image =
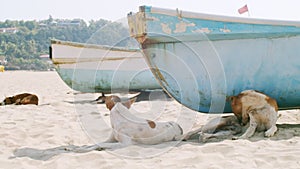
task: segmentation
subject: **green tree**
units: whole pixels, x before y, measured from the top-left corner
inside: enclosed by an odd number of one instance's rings
[[[46,62],[40,60],[39,56],[43,54],[49,54],[48,48],[49,48],[51,39],[57,39],[61,40],[85,43],[118,46],[124,46],[135,45],[135,41],[129,38],[129,32],[121,23],[116,23],[101,19],[89,21],[88,24],[83,20],[71,20],[53,19],[50,14],[49,19],[40,21],[15,21],[7,20],[3,22],[0,22],[0,28],[18,28],[18,33],[0,33],[0,50],[7,59],[11,67],[15,69],[30,69],[41,70],[49,68]]]

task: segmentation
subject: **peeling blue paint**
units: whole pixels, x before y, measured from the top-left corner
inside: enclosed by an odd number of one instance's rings
[[[147,30],[147,35],[153,39],[157,38],[161,41],[160,37],[164,36],[168,36],[172,35],[174,38],[187,39],[192,40],[196,33],[205,35],[207,39],[212,40],[220,40],[237,39],[260,38],[274,38],[295,36],[300,34],[300,29],[299,25],[292,26],[292,25],[287,26],[285,25],[275,25],[256,23],[227,22],[214,20],[194,18],[185,17],[183,18],[177,16],[169,15],[158,13],[152,13],[151,10],[153,8],[145,6],[145,14]],[[186,27],[185,31],[181,32],[176,31],[176,24],[183,22],[190,26]],[[162,28],[161,24],[167,25],[170,29],[171,33],[166,33]],[[150,20],[146,18],[157,18],[157,20]],[[207,29],[209,31],[204,31]]]
[[[151,67],[157,67],[160,74],[153,72],[156,77],[161,83],[162,87],[173,97],[182,104],[194,110],[201,112],[212,113],[231,112],[230,104],[225,100],[229,96],[236,95],[244,90],[253,89],[266,93],[277,100],[280,109],[299,108],[300,106],[300,22],[292,22],[248,19],[244,18],[224,17],[212,15],[206,15],[190,13],[181,13],[176,10],[170,10],[148,7],[143,7],[147,10],[139,12],[144,13],[145,18],[131,22],[130,18],[135,16],[129,16],[129,27],[136,24],[144,25],[144,29],[133,31],[139,34],[132,34],[141,44],[146,59]],[[176,24],[184,22],[188,24],[185,28],[183,26],[181,31],[176,31]],[[147,20],[149,17],[158,19]],[[167,29],[163,30],[162,23]]]

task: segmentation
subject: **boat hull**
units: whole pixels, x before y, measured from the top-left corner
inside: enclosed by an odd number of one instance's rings
[[[53,63],[56,64],[56,69],[62,80],[72,89],[83,92],[96,93],[102,92],[103,93],[113,93],[146,90],[159,89],[161,88],[157,81],[149,69],[142,55],[142,53],[137,50],[132,50],[120,49],[91,45],[59,41],[52,41],[51,48],[51,55]]]
[[[285,27],[285,22],[266,21],[247,19],[242,23],[243,19],[231,18],[226,18],[221,21],[215,21],[221,17],[204,15],[197,19],[198,15],[194,14],[190,14],[186,17],[182,14],[178,16],[179,11],[172,11],[147,7],[143,7],[141,11],[134,15],[129,15],[129,25],[131,29],[131,35],[135,37],[140,43],[148,63],[163,89],[179,102],[184,105],[192,109],[200,112],[213,113],[232,112],[228,99],[231,96],[239,94],[242,90],[253,89],[263,92],[276,99],[281,110],[282,109],[298,108],[300,104],[300,32],[299,23],[287,22]],[[219,28],[219,26],[227,26],[227,32]],[[179,28],[183,21],[189,26]],[[208,18],[214,18],[210,23]],[[166,29],[166,23],[171,30]],[[197,32],[194,30],[203,30],[203,32]],[[184,30],[180,33],[179,29]]]

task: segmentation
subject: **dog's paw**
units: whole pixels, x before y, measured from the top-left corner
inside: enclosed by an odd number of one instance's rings
[[[213,134],[205,133],[200,132],[199,135],[199,142],[202,143],[206,143],[209,139],[213,137]]]
[[[238,140],[243,139],[247,139],[247,137],[243,135],[242,136],[238,136],[240,137],[236,136],[232,137],[232,140]]]
[[[265,137],[271,137],[275,134],[268,131],[265,132]]]
[[[185,135],[185,136],[181,138],[182,141],[186,141],[190,139],[191,136],[189,135]],[[175,137],[175,140],[179,138],[177,138]],[[180,140],[180,139],[179,139],[179,140]]]
[[[238,140],[240,138],[238,137],[232,137],[232,140]]]
[[[270,137],[274,136],[275,132],[269,130],[265,132],[265,137]]]
[[[106,150],[106,149],[102,147],[97,147],[99,148],[95,148],[95,151],[101,151]]]
[[[277,128],[278,127],[274,126],[272,127],[265,132],[265,137],[270,137],[274,136],[275,132],[276,134]]]

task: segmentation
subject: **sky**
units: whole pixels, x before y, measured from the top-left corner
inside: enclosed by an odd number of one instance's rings
[[[137,12],[140,5],[147,5],[157,7],[173,9],[179,8],[179,10],[203,13],[215,14],[246,17],[271,19],[290,20],[296,20],[300,21],[300,0],[1,0],[0,15],[0,21],[11,20],[43,20],[48,19],[50,14],[55,19],[75,19],[79,18],[87,21],[94,20],[105,19],[113,21],[117,21],[125,18],[129,12]],[[248,13],[241,15],[236,11],[244,5],[247,4],[249,9],[249,16]]]

